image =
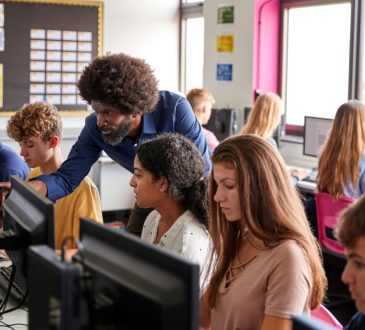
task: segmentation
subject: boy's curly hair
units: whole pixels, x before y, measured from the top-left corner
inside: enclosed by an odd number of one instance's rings
[[[141,113],[142,115],[153,111],[157,103],[159,97],[157,80],[150,66],[144,60],[132,57],[125,54],[121,53],[94,58],[93,62],[85,68],[78,82],[78,86],[81,97],[90,104],[92,100],[98,101],[117,108],[121,113],[126,114]]]
[[[26,104],[13,115],[9,120],[7,124],[7,135],[19,143],[23,141],[28,141],[32,138],[39,137],[46,142],[53,136],[57,136],[62,138],[62,119],[56,107],[46,102],[36,102],[34,103]]]

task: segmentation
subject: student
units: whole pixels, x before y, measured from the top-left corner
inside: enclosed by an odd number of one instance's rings
[[[278,126],[280,122],[281,118],[281,114],[282,100],[278,95],[274,93],[269,92],[260,95],[257,99],[252,109],[249,114],[247,121],[243,128],[241,130],[240,134],[255,134],[264,138],[275,148],[278,149],[277,143],[272,137],[274,131]]]
[[[206,227],[208,219],[206,181],[204,174],[204,163],[198,148],[188,139],[181,135],[174,133],[164,133],[139,145],[136,154],[134,162],[134,174],[129,184],[134,188],[137,205],[142,208],[152,208],[156,209],[149,214],[144,224],[141,239],[145,240],[175,252],[199,264],[202,271],[207,259],[209,244],[209,237]]]
[[[187,95],[187,99],[191,105],[194,112],[200,124],[203,125],[207,124],[211,116],[212,106],[214,105],[215,101],[212,94],[206,89],[195,88],[189,91]],[[215,148],[219,143],[219,142],[214,133],[207,129],[202,126],[202,129],[206,139],[210,152],[213,153]]]
[[[336,198],[338,198],[342,195],[353,198],[357,198],[365,193],[365,159],[364,155],[365,147],[365,105],[359,101],[355,100],[350,100],[339,107],[337,111],[330,130],[325,144],[319,158],[318,169],[317,186],[318,192],[325,192],[330,194]]]
[[[8,146],[4,145],[0,142],[0,181],[3,182],[10,181],[10,176],[14,175],[18,176],[24,180],[25,180],[29,173],[29,169],[25,162],[21,159],[17,153]]]
[[[178,132],[188,137],[197,145],[204,158],[206,172],[210,171],[210,156],[204,135],[188,101],[183,97],[167,91],[158,91],[157,80],[150,66],[142,60],[121,53],[96,58],[90,65],[85,68],[78,83],[80,94],[95,111],[86,118],[85,125],[79,136],[68,157],[56,173],[42,176],[32,183],[36,189],[53,201],[65,196],[73,191],[87,174],[92,166],[98,159],[102,150],[120,165],[133,173],[133,163],[136,147],[142,139],[153,136],[162,132]],[[140,235],[147,211],[135,208],[128,222],[127,230],[132,233]]]
[[[55,172],[62,164],[64,160],[60,147],[62,136],[62,123],[61,118],[56,107],[44,102],[38,102],[25,105],[12,116],[8,121],[7,130],[9,137],[14,138],[20,145],[21,149],[20,153],[29,167],[33,169],[28,178],[29,179],[42,174],[49,174]],[[81,182],[77,189],[71,194],[58,200],[55,205],[55,249],[61,249],[63,240],[67,237],[71,236],[75,239],[79,239],[79,233],[80,217],[87,217],[101,223],[103,222],[101,207],[100,198],[97,188],[89,178],[85,177]]]
[[[349,286],[352,298],[354,299],[358,312],[350,321],[348,325],[343,329],[348,330],[361,330],[365,329],[365,197],[361,197],[357,202],[349,207],[341,216],[335,232],[337,239],[344,245],[347,258],[347,263],[342,276],[342,281]]]
[[[272,147],[262,138],[252,134],[235,136],[222,141],[215,151],[212,158],[213,166],[209,190],[210,216],[209,231],[212,237],[214,256],[218,256],[217,263],[211,262],[212,278],[201,302],[201,325],[204,329],[210,326],[214,330],[291,329],[290,317],[317,307],[322,301],[326,284],[326,278],[321,262],[318,245],[310,230],[301,201],[291,182],[283,161]]]

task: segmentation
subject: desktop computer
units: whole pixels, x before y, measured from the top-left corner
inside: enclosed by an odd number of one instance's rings
[[[211,117],[208,122],[204,127],[214,133],[219,141],[221,141],[231,135],[235,134],[238,130],[237,123],[236,113],[234,109],[226,108],[221,109],[212,109]]]

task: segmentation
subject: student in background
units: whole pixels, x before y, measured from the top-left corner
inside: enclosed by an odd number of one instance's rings
[[[81,96],[95,111],[87,117],[83,128],[67,159],[57,171],[48,175],[44,175],[30,182],[36,189],[53,201],[65,196],[75,190],[89,172],[92,166],[99,158],[102,151],[121,166],[133,173],[133,162],[137,145],[145,138],[157,135],[162,132],[177,132],[186,136],[197,145],[204,158],[206,173],[211,169],[209,150],[204,136],[189,103],[184,97],[168,91],[158,91],[158,82],[150,66],[143,60],[121,53],[103,56],[95,58],[92,63],[85,68],[78,82],[78,87]],[[145,210],[135,207],[132,212],[127,225],[127,231],[140,236],[145,219],[150,210]]]
[[[255,134],[264,138],[274,147],[278,149],[277,143],[272,137],[275,130],[278,126],[280,122],[281,118],[281,114],[282,102],[281,98],[275,93],[268,92],[260,95],[257,99],[253,107],[248,116],[247,121],[241,130],[240,134]]]
[[[214,133],[207,129],[202,126],[207,124],[211,116],[212,107],[215,103],[215,101],[212,94],[206,89],[195,88],[189,91],[187,95],[187,99],[191,105],[197,119],[202,127],[203,132],[207,141],[208,146],[211,153],[213,153],[215,148],[219,143],[219,142]]]
[[[18,176],[24,180],[26,179],[30,171],[30,170],[26,164],[16,152],[9,147],[4,145],[0,141],[0,182],[9,182],[12,175]],[[6,197],[10,190],[10,182],[9,185],[1,187],[2,192],[0,196],[0,210],[2,209],[2,205]],[[2,226],[2,214],[0,211],[0,229]]]
[[[355,100],[351,100],[339,106],[334,119],[327,140],[319,157],[317,184],[317,188],[319,192],[325,192],[330,194],[336,198],[338,198],[342,195],[353,198],[357,198],[365,193],[365,105],[359,101]]]
[[[131,179],[130,184],[134,189],[137,205],[142,208],[155,208],[147,217],[143,227],[141,239],[147,241],[175,252],[199,264],[203,271],[208,256],[209,244],[209,237],[206,226],[208,221],[207,204],[207,194],[206,179],[204,175],[204,162],[198,148],[188,139],[181,135],[173,133],[165,133],[144,142],[138,146],[134,163],[134,174]]]
[[[28,175],[30,170],[26,164],[16,152],[8,146],[4,145],[0,141],[0,181],[5,182],[10,181],[10,176],[14,175],[18,176],[24,180],[25,180]]]
[[[29,179],[44,174],[49,174],[55,172],[62,164],[64,160],[60,147],[62,136],[62,123],[61,118],[56,107],[44,102],[38,102],[25,105],[12,116],[8,122],[7,129],[8,135],[19,143],[21,148],[21,154],[29,167],[33,169],[28,178]],[[103,222],[101,207],[100,198],[97,188],[89,178],[85,177],[75,191],[71,194],[58,200],[55,205],[55,249],[61,249],[62,243],[65,238],[70,236],[75,239],[79,239],[79,233],[80,217],[87,217],[101,223]]]
[[[358,201],[349,207],[341,216],[335,232],[338,240],[343,244],[347,258],[347,263],[342,276],[342,281],[349,286],[349,289],[352,297],[355,301],[358,312],[350,321],[348,325],[343,329],[348,330],[361,330],[365,329],[365,197],[361,197]]]
[[[212,256],[209,272],[213,272],[209,285],[201,300],[201,326],[205,329],[211,326],[212,330],[220,330],[291,329],[291,317],[317,307],[322,301],[326,284],[326,279],[320,256],[318,244],[311,232],[302,204],[281,158],[274,149],[262,138],[252,134],[235,136],[222,141],[215,151],[212,158],[213,167],[210,182],[209,194],[210,212],[209,230],[213,243],[213,255],[218,257],[217,263]]]

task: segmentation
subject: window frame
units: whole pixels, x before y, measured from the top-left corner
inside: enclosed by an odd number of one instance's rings
[[[360,73],[362,68],[362,47],[361,49],[362,37],[365,23],[361,21],[362,12],[361,7],[361,0],[281,0],[280,13],[280,44],[279,48],[280,52],[279,77],[279,84],[280,94],[282,97],[286,115],[286,75],[286,61],[287,47],[286,42],[287,36],[286,32],[287,28],[287,22],[288,18],[287,9],[293,8],[343,3],[351,3],[350,38],[349,61],[348,99],[359,99],[361,92],[361,85],[360,81],[362,77]],[[303,136],[303,126],[289,124],[285,124],[285,135],[290,136]]]

